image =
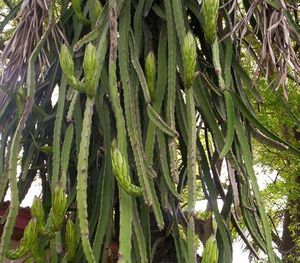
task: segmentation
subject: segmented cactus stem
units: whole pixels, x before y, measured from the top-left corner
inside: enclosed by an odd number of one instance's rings
[[[78,91],[74,91],[74,93],[71,100],[69,107],[69,108],[66,119],[69,122],[71,122],[73,119],[74,112],[76,103],[78,99],[79,95],[79,92]]]
[[[65,78],[62,78],[60,87],[59,91],[58,104],[55,121],[54,127],[53,142],[53,159],[51,183],[51,188],[53,192],[55,188],[58,183],[59,177],[60,168],[61,148],[60,144],[61,140],[61,136],[62,122],[63,118],[65,101],[66,93],[67,82]]]
[[[73,137],[74,131],[74,125],[72,124],[70,124],[67,129],[66,133],[65,134],[64,142],[62,147],[61,162],[61,173],[60,182],[64,190],[66,186],[67,176],[67,172],[69,163],[70,153],[71,148],[72,144]]]
[[[235,120],[234,105],[233,100],[231,94],[228,90],[225,90],[224,93],[226,110],[227,120],[227,126],[226,141],[224,146],[220,154],[220,159],[224,158],[230,150],[234,137],[235,127],[234,129],[235,124]]]
[[[81,140],[78,158],[77,175],[77,214],[78,214],[82,245],[84,253],[88,262],[90,263],[95,261],[90,242],[89,229],[88,215],[87,208],[87,189],[88,167],[88,161],[90,140],[90,136],[92,120],[94,101],[94,99],[87,97],[82,128]]]
[[[81,9],[81,1],[79,0],[71,0],[73,9],[74,9],[75,14],[78,20],[84,25],[89,25],[90,23],[90,22],[84,15]]]
[[[169,126],[172,130],[176,130],[175,121],[175,112],[176,90],[176,43],[173,14],[172,9],[172,1],[168,0],[164,0],[165,7],[166,11],[167,23],[168,50],[168,76],[167,99],[167,107],[166,116],[167,122]],[[177,153],[176,138],[169,138],[168,142],[170,157],[170,168],[172,177],[174,182],[178,183],[178,174]]]
[[[110,33],[110,45],[109,68],[109,93],[114,113],[116,119],[117,131],[117,139],[119,148],[126,162],[128,161],[127,147],[127,143],[125,121],[121,105],[117,86],[116,73],[117,50],[118,46],[118,26],[116,0],[109,0],[109,11]],[[122,257],[122,261],[125,263],[130,262],[131,258],[131,243],[126,241],[129,239],[131,240],[132,232],[132,197],[127,194],[122,188],[119,188],[120,208],[120,223],[119,246],[119,252]],[[120,20],[124,20],[122,17]]]
[[[196,59],[197,57],[195,40],[192,34],[189,31],[185,37],[184,42],[182,47],[182,51],[184,70],[185,96],[186,96],[187,120],[188,130],[187,134],[188,138],[187,153],[187,167],[188,189],[188,221],[187,238],[189,258],[191,263],[196,261],[196,250],[194,238],[195,233],[194,218],[195,203],[196,170],[196,140],[197,136],[196,127],[196,118],[194,97],[193,82],[195,73]]]

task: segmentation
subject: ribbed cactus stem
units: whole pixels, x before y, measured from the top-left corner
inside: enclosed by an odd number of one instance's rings
[[[118,33],[117,4],[117,0],[109,0],[109,10],[110,32],[110,45],[109,68],[109,85],[110,97],[112,104],[117,126],[117,133],[118,143],[121,152],[127,162],[128,158],[127,149],[127,143],[125,121],[121,105],[117,86],[116,69],[117,54],[118,42]],[[121,256],[120,261],[121,262],[127,263],[131,261],[131,243],[127,240],[131,240],[132,232],[132,197],[127,194],[123,189],[119,188],[120,210],[120,223],[119,246],[119,252]]]
[[[90,136],[92,120],[94,101],[94,99],[87,97],[82,128],[81,140],[78,158],[77,175],[77,205],[80,230],[83,250],[86,258],[89,263],[96,262],[93,254],[89,239],[89,227],[87,207],[87,189],[88,167],[88,160],[89,152]]]
[[[65,104],[65,98],[66,94],[67,82],[65,78],[63,77],[61,81],[59,92],[58,104],[57,109],[54,127],[53,138],[53,160],[52,174],[51,181],[51,189],[53,192],[55,188],[58,183],[59,177],[60,168],[61,148],[61,133],[63,117]]]
[[[194,239],[194,232],[195,234],[194,220],[195,198],[196,174],[196,120],[195,107],[193,89],[191,88],[186,88],[186,93],[185,91],[186,97],[187,112],[188,122],[188,141],[187,166],[188,188],[188,233],[187,231],[188,247],[189,257],[191,258],[191,262],[195,262],[196,250]]]
[[[171,129],[176,130],[175,115],[176,90],[176,42],[174,22],[172,8],[172,1],[168,0],[164,1],[166,11],[167,23],[168,52],[168,75],[167,98],[167,103],[166,118],[167,122]],[[176,139],[174,138],[169,138],[168,144],[169,148],[170,158],[170,168],[172,177],[174,182],[178,183],[179,178],[178,171],[178,167]]]
[[[196,117],[193,86],[193,82],[195,73],[196,59],[197,58],[196,45],[193,35],[189,32],[185,37],[182,51],[184,70],[185,95],[186,97],[187,119],[188,130],[187,161],[188,192],[188,221],[187,238],[189,258],[191,263],[196,261],[196,249],[194,239],[195,230],[194,221],[195,200],[196,172],[196,135],[197,137],[196,128]]]

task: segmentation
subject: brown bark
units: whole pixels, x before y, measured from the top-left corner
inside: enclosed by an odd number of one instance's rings
[[[205,243],[213,233],[213,228],[212,219],[211,217],[209,218],[204,220],[195,218],[195,231],[202,243],[205,244]]]
[[[298,204],[300,200],[298,200],[298,202],[293,201],[293,202],[289,201],[287,205],[287,209],[285,210],[283,224],[283,231],[281,240],[281,244],[279,247],[279,252],[281,253],[283,262],[286,263],[290,263],[299,262],[300,254],[297,248],[297,246],[294,240],[300,236],[300,230],[296,230],[294,233],[291,231],[291,227],[297,227],[300,223],[300,207]],[[290,207],[294,208],[292,213]]]

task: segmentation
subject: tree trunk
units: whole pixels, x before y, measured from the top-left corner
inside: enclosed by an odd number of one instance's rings
[[[281,241],[282,239],[281,244],[279,248],[280,254],[281,252],[283,262],[288,263],[290,263],[299,262],[295,259],[299,259],[300,255],[296,245],[295,238],[299,237],[300,233],[300,229],[296,229],[293,234],[291,227],[295,227],[299,225],[300,221],[300,207],[298,203],[300,202],[299,198],[297,202],[293,201],[289,201],[287,205],[287,207],[284,214],[283,227],[283,231]]]

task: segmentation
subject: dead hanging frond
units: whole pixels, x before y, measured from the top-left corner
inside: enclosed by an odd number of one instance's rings
[[[18,24],[14,32],[9,40],[6,44],[1,56],[1,61],[3,66],[0,83],[6,85],[11,92],[15,91],[19,85],[21,86],[25,83],[28,63],[30,57],[34,49],[41,38],[48,24],[48,12],[50,1],[48,0],[24,0],[22,4],[19,12],[16,18]],[[43,48],[39,56],[36,68],[37,72],[37,76],[39,76],[42,70],[49,67],[47,51]],[[0,107],[2,107],[7,99],[7,94],[6,94],[0,90]],[[53,26],[52,35],[54,39],[59,35],[55,26]]]
[[[294,7],[290,5],[286,5],[284,1],[280,1],[280,7],[276,8],[261,0],[256,0],[245,10],[246,14],[241,16],[244,18],[237,22],[231,31],[231,35],[239,33],[240,43],[247,43],[247,39],[249,35],[253,36],[252,41],[260,41],[260,49],[255,50],[255,53],[249,53],[256,56],[255,60],[259,69],[260,68],[265,69],[255,76],[259,78],[259,74],[265,75],[266,79],[274,80],[272,86],[276,89],[283,87],[285,97],[287,98],[287,92],[285,89],[287,78],[290,77],[294,80],[297,80],[297,75],[300,71],[300,64],[299,55],[297,55],[297,45],[299,45],[300,39],[296,32],[298,26],[291,15],[293,14]],[[295,15],[295,20],[297,20],[297,12]],[[241,14],[244,13],[240,9]]]
[[[26,75],[26,71],[25,66],[27,63],[33,49],[36,44],[40,39],[43,29],[43,24],[47,16],[47,6],[46,2],[33,0],[25,0],[22,4],[20,11],[16,18],[19,22],[14,33],[11,38],[6,45],[3,51],[2,59],[6,65],[2,78],[1,82],[11,84],[9,85],[14,86],[18,81],[22,83]],[[41,58],[42,62],[46,58]]]
[[[283,13],[283,10],[279,10],[273,9],[266,5],[263,6],[263,11],[265,15],[265,19],[266,23],[263,28],[264,32],[264,36],[262,48],[261,53],[261,63],[265,64],[267,69],[266,73],[266,77],[274,73],[278,75],[276,86],[277,87],[281,86],[284,87],[289,73],[291,69],[296,72],[300,72],[300,63],[299,59],[296,55],[290,34],[291,31],[286,18]]]

